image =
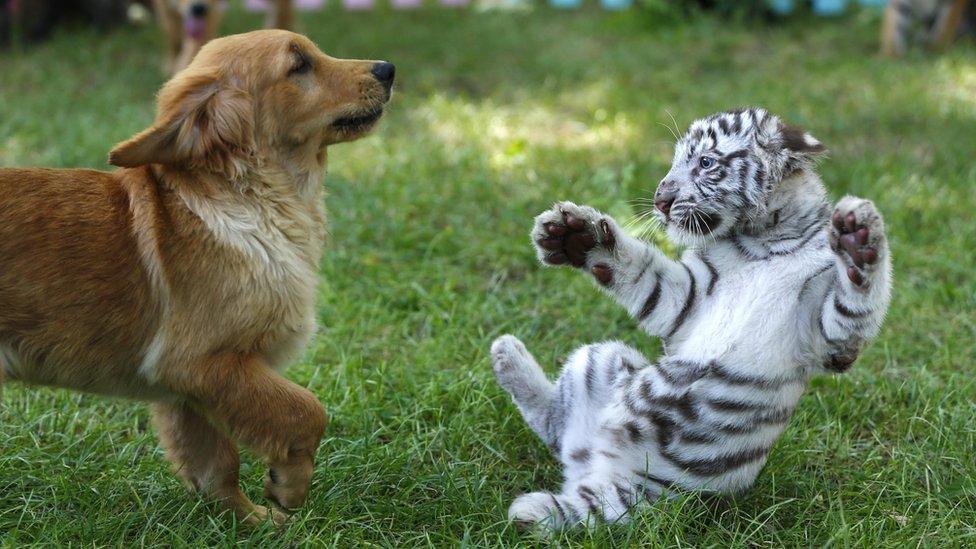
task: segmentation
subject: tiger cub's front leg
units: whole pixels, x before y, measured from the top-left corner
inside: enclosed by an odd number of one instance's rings
[[[547,265],[567,265],[585,270],[623,306],[645,330],[654,335],[666,336],[677,328],[695,293],[694,277],[688,267],[667,257],[659,250],[624,233],[613,219],[590,207],[577,205],[571,202],[559,202],[551,209],[536,217],[531,237],[539,260]]]
[[[831,356],[824,367],[836,371],[844,371],[853,363],[863,345],[878,333],[890,300],[891,259],[882,217],[871,201],[847,195],[838,204],[832,216],[829,231],[829,243],[836,256],[836,277],[820,310],[820,328]]]

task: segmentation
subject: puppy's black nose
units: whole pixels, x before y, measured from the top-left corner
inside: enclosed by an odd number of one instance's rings
[[[395,65],[387,62],[379,62],[372,66],[371,74],[379,81],[387,85],[387,87],[391,86],[394,80],[395,74]]]
[[[209,10],[208,4],[204,3],[195,3],[190,6],[189,12],[192,17],[201,18],[206,16]]]

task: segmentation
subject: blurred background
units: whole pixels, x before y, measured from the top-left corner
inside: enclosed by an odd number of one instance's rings
[[[885,216],[895,264],[894,298],[885,327],[848,375],[816,379],[755,487],[734,505],[717,510],[691,495],[669,503],[626,526],[566,535],[566,544],[709,545],[971,545],[976,536],[976,276],[976,162],[976,51],[972,31],[972,1],[900,0],[894,8],[881,1],[479,0],[300,0],[294,24],[333,57],[384,59],[397,64],[397,83],[388,113],[372,137],[332,149],[327,179],[330,245],[322,265],[319,336],[288,376],[316,392],[332,415],[308,505],[285,531],[248,534],[256,545],[315,543],[394,546],[516,544],[522,539],[504,521],[506,506],[517,493],[559,483],[560,470],[492,379],[487,353],[490,340],[506,331],[522,337],[550,373],[576,345],[617,338],[655,356],[661,348],[578,273],[540,269],[527,239],[532,217],[556,200],[569,199],[605,210],[672,253],[676,251],[654,229],[640,225],[641,207],[669,168],[675,136],[697,117],[739,106],[761,106],[810,131],[832,151],[819,169],[834,201],[848,192],[873,199]],[[25,388],[7,383],[0,413],[0,544],[227,544],[226,523],[209,518],[207,504],[188,497],[166,468],[142,406],[74,393]],[[107,169],[106,151],[151,123],[155,94],[167,77],[167,41],[150,4],[97,0],[2,0],[0,24],[0,166],[78,166]],[[219,34],[243,32],[265,26],[265,4],[244,0],[214,3],[224,14]],[[263,470],[252,459],[243,470],[245,488],[256,496]],[[893,50],[882,56],[883,23],[897,7]],[[970,11],[951,26],[957,4]]]

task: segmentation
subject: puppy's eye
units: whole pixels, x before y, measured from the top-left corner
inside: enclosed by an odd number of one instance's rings
[[[299,54],[294,65],[291,68],[288,73],[288,77],[289,76],[299,75],[308,73],[312,69],[312,65],[305,56]]]
[[[712,167],[716,162],[710,157],[706,156],[702,156],[700,159],[699,164],[702,169],[708,169]]]

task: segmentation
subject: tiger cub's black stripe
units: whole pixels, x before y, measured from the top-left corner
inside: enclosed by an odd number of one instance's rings
[[[684,305],[676,317],[670,330],[665,337],[665,339],[671,338],[680,328],[686,319],[696,298],[696,280],[690,268],[683,263],[681,263],[688,275],[689,279],[689,283],[688,294]]]
[[[675,485],[672,481],[661,478],[650,474],[644,471],[638,470],[634,470],[634,474],[645,480],[656,484],[663,488],[670,489],[674,489]]]
[[[660,298],[661,290],[661,285],[660,274],[655,272],[655,280],[653,288],[644,303],[637,317],[639,321],[643,321],[651,315],[657,306]]]
[[[709,282],[706,291],[706,296],[711,296],[715,286],[719,279],[719,273],[715,267],[707,258],[705,254],[699,253],[698,257],[705,266],[710,274]]]
[[[597,496],[595,492],[590,488],[586,486],[581,486],[576,490],[582,500],[583,499],[588,508],[589,514],[595,517],[599,516],[597,504],[596,505]]]
[[[856,311],[849,308],[840,302],[840,295],[835,291],[833,301],[833,305],[836,311],[841,315],[847,318],[854,319],[862,318],[868,316],[872,312],[868,310],[862,311]]]
[[[588,346],[586,349],[587,357],[584,378],[584,382],[587,395],[592,395],[594,385],[596,376],[596,363],[594,350],[592,346]]]
[[[798,301],[802,300],[806,293],[809,291],[812,281],[821,276],[829,270],[834,268],[834,263],[828,263],[806,278],[802,284],[796,300]]]
[[[767,445],[722,456],[711,459],[685,459],[665,449],[660,453],[663,457],[680,468],[700,476],[713,476],[726,473],[731,470],[750,464],[766,457],[770,449]]]

